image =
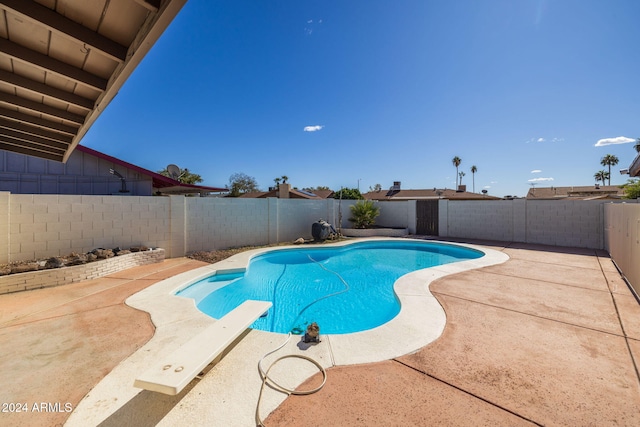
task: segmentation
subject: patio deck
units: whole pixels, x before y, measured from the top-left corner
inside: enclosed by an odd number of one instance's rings
[[[511,257],[507,263],[448,276],[432,283],[431,290],[446,310],[447,324],[442,337],[415,353],[379,363],[329,368],[327,385],[315,395],[289,397],[267,417],[266,426],[455,425],[640,425],[640,380],[636,362],[640,357],[640,307],[605,252],[592,250],[470,241],[506,252]],[[61,287],[0,296],[0,404],[27,403],[28,412],[0,412],[0,425],[48,426],[65,423],[69,416],[66,403],[75,409],[83,397],[109,372],[152,337],[154,328],[147,314],[124,305],[126,297],[160,280],[204,264],[183,258],[152,265],[133,268],[104,278]],[[200,396],[206,381],[222,380],[209,375],[202,382],[191,386],[172,401],[163,396],[146,395],[144,405],[124,405],[118,412],[94,424],[108,426],[135,419],[135,425],[252,425],[253,414],[212,414],[205,409],[212,396]],[[45,411],[33,411],[34,404],[47,403]],[[305,388],[319,379],[315,375],[300,387]]]

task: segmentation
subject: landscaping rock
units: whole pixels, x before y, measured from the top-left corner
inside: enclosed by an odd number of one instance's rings
[[[292,243],[297,244],[303,244],[305,243],[305,239],[303,238],[299,238],[297,239]]]
[[[149,248],[143,245],[139,245],[141,246],[132,246],[130,249],[131,252],[136,252],[145,251],[149,250]]]
[[[90,252],[97,256],[97,259],[105,259],[113,257],[115,255],[113,251],[110,249],[97,248]]]
[[[77,265],[85,264],[87,261],[87,257],[85,254],[81,254],[71,253],[67,258],[67,260],[66,265],[70,266]]]
[[[64,262],[62,258],[58,257],[50,257],[46,262],[44,266],[44,268],[48,269],[57,268],[64,266]]]
[[[125,250],[122,250],[118,251],[116,255],[119,256],[128,254],[132,253],[132,251],[124,249]]]

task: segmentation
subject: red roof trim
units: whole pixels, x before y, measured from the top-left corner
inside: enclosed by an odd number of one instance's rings
[[[185,184],[173,179],[140,167],[122,160],[92,149],[82,145],[78,145],[76,148],[77,150],[107,161],[114,163],[148,176],[152,178],[154,188],[161,188],[179,186],[179,187],[190,188],[195,190],[216,192],[229,191],[225,188],[202,186],[191,184]]]

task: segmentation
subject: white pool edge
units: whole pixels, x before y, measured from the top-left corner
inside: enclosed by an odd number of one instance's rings
[[[108,419],[112,423],[142,421],[152,413],[160,420],[157,426],[183,424],[194,426],[225,425],[253,425],[257,396],[261,381],[257,371],[257,362],[268,352],[284,341],[287,335],[256,330],[252,330],[191,389],[187,388],[183,393],[168,401],[166,396],[133,388],[133,381],[161,353],[169,352],[179,347],[200,330],[216,321],[196,308],[194,300],[176,296],[175,292],[219,271],[244,270],[253,256],[276,249],[300,248],[300,246],[284,246],[247,251],[220,262],[183,273],[155,284],[133,295],[126,300],[127,305],[149,312],[156,329],[152,339],[116,367],[88,393],[72,413],[65,426],[97,425]],[[358,333],[321,336],[322,342],[316,345],[304,345],[296,335],[280,350],[268,358],[267,362],[285,354],[303,354],[316,360],[324,367],[376,362],[390,359],[414,352],[436,340],[443,332],[446,322],[445,312],[428,288],[435,279],[452,274],[502,263],[509,259],[505,253],[477,245],[432,241],[438,243],[466,247],[485,253],[481,258],[433,267],[406,274],[396,281],[394,289],[401,303],[401,311],[394,319],[379,327]],[[303,366],[292,369],[286,365],[277,378],[294,388],[316,372],[311,366]],[[264,396],[260,414],[265,417],[286,399],[286,395],[272,391]],[[340,242],[332,245],[344,245],[367,240],[399,240],[396,238],[367,238]]]

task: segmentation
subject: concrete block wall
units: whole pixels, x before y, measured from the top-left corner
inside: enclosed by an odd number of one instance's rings
[[[334,199],[322,200],[286,199],[268,199],[273,203],[277,203],[277,242],[292,241],[298,238],[303,238],[308,239],[312,237],[312,224],[321,219],[335,225],[334,208],[333,210]]]
[[[604,247],[603,208],[604,201],[537,201],[519,199],[499,201],[461,201],[441,200],[439,208],[439,227],[441,236],[533,243],[549,245],[594,248],[600,249]]]
[[[411,210],[415,218],[416,205],[405,201],[401,202],[391,201],[381,201],[376,202],[376,206],[380,207],[380,214],[376,220],[376,225],[393,228],[406,228],[408,224],[410,213]]]
[[[66,255],[72,252],[84,253],[99,247],[107,248],[120,247],[126,248],[135,245],[145,245],[151,247],[171,247],[169,198],[159,197],[52,195],[33,195],[11,194],[9,198],[9,230],[7,238],[9,249],[5,257],[0,258],[0,262],[18,261]]]
[[[603,223],[603,201],[528,201],[526,205],[527,237],[527,242],[559,246],[594,248],[604,248]]]
[[[186,252],[220,249],[252,245],[262,245],[270,243],[269,238],[270,219],[269,212],[269,199],[211,198],[186,198]]]
[[[81,265],[16,274],[0,276],[0,294],[10,293],[55,286],[93,279],[115,273],[122,270],[137,266],[161,262],[165,259],[165,251],[161,248],[147,251],[132,253]]]
[[[439,207],[439,234],[444,237],[461,237],[477,239],[508,241],[513,241],[514,231],[514,201],[507,200],[503,201],[460,201],[440,200]]]

